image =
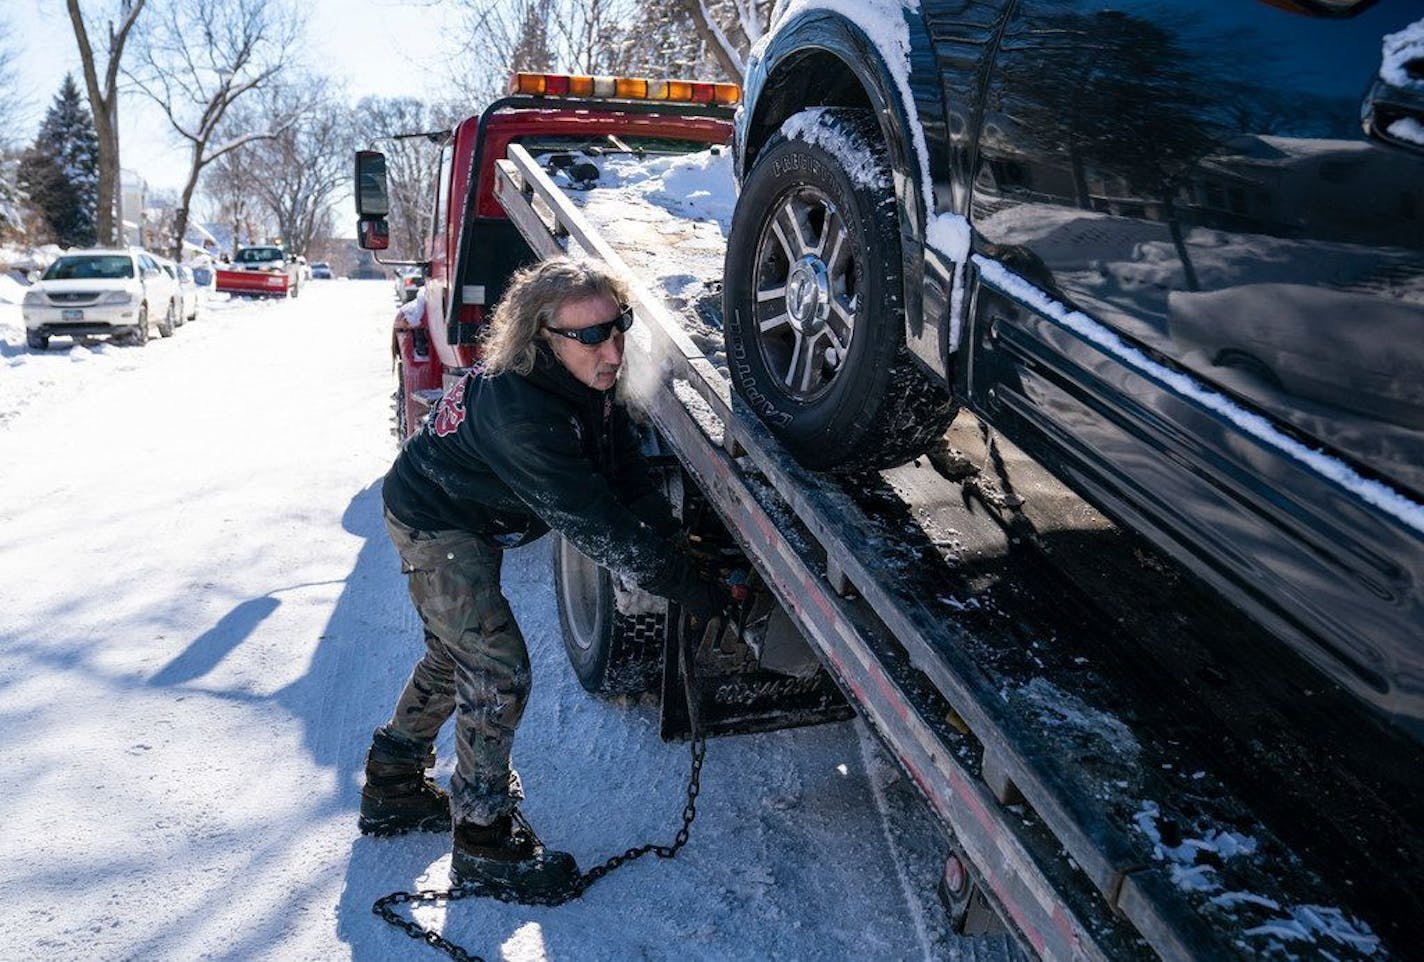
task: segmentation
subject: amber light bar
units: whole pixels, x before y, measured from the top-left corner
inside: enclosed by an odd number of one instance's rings
[[[562,96],[592,99],[646,100],[702,104],[735,105],[741,102],[741,89],[739,84],[597,76],[532,73],[521,72],[514,75],[510,87],[510,93],[539,96]]]

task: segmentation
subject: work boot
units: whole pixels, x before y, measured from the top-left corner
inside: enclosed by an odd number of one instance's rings
[[[377,729],[366,762],[358,827],[363,834],[396,835],[412,831],[448,831],[451,825],[449,796],[424,775],[434,764],[434,754],[388,733],[385,729]]]
[[[516,810],[511,814],[500,816],[492,824],[460,823],[455,827],[451,871],[452,885],[482,883],[496,887],[515,896],[554,897],[570,894],[580,874],[572,855],[562,852],[548,852],[523,815]]]

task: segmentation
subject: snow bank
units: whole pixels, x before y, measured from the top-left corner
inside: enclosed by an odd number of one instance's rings
[[[17,305],[21,303],[27,288],[8,274],[0,272],[0,304]]]

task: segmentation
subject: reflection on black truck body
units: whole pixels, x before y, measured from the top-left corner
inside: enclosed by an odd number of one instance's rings
[[[911,69],[907,86],[874,69],[875,43],[834,11],[788,17],[748,75],[748,106],[739,123],[739,177],[757,197],[774,187],[758,163],[784,120],[798,110],[830,105],[838,137],[860,116],[878,116],[897,190],[873,201],[897,222],[904,252],[904,346],[954,397],[1119,521],[1143,535],[1364,701],[1424,738],[1424,1],[1366,0],[1332,16],[1303,15],[1257,0],[926,0],[904,13]],[[951,251],[922,215],[921,198],[930,198],[929,217],[958,214],[970,222],[972,250]],[[787,440],[815,434],[816,399],[783,401],[777,409],[799,424],[771,426]],[[728,267],[729,318],[744,298],[772,296]],[[868,247],[858,268],[871,276],[897,275],[902,264]],[[853,343],[837,357],[868,384]],[[828,79],[808,90],[792,64]],[[864,341],[873,318],[858,315],[855,337]],[[881,395],[865,391],[858,406],[874,411]],[[916,124],[928,154],[920,161],[910,126]]]

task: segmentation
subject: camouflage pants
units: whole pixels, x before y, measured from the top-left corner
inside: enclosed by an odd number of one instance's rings
[[[442,724],[455,714],[457,764],[451,783],[452,810],[455,821],[487,824],[511,810],[523,796],[511,759],[512,742],[530,693],[531,675],[525,640],[500,589],[501,550],[460,531],[416,531],[385,513],[387,527],[409,579],[410,596],[423,623],[426,652],[415,667],[399,699],[387,731],[424,748],[431,746]]]

